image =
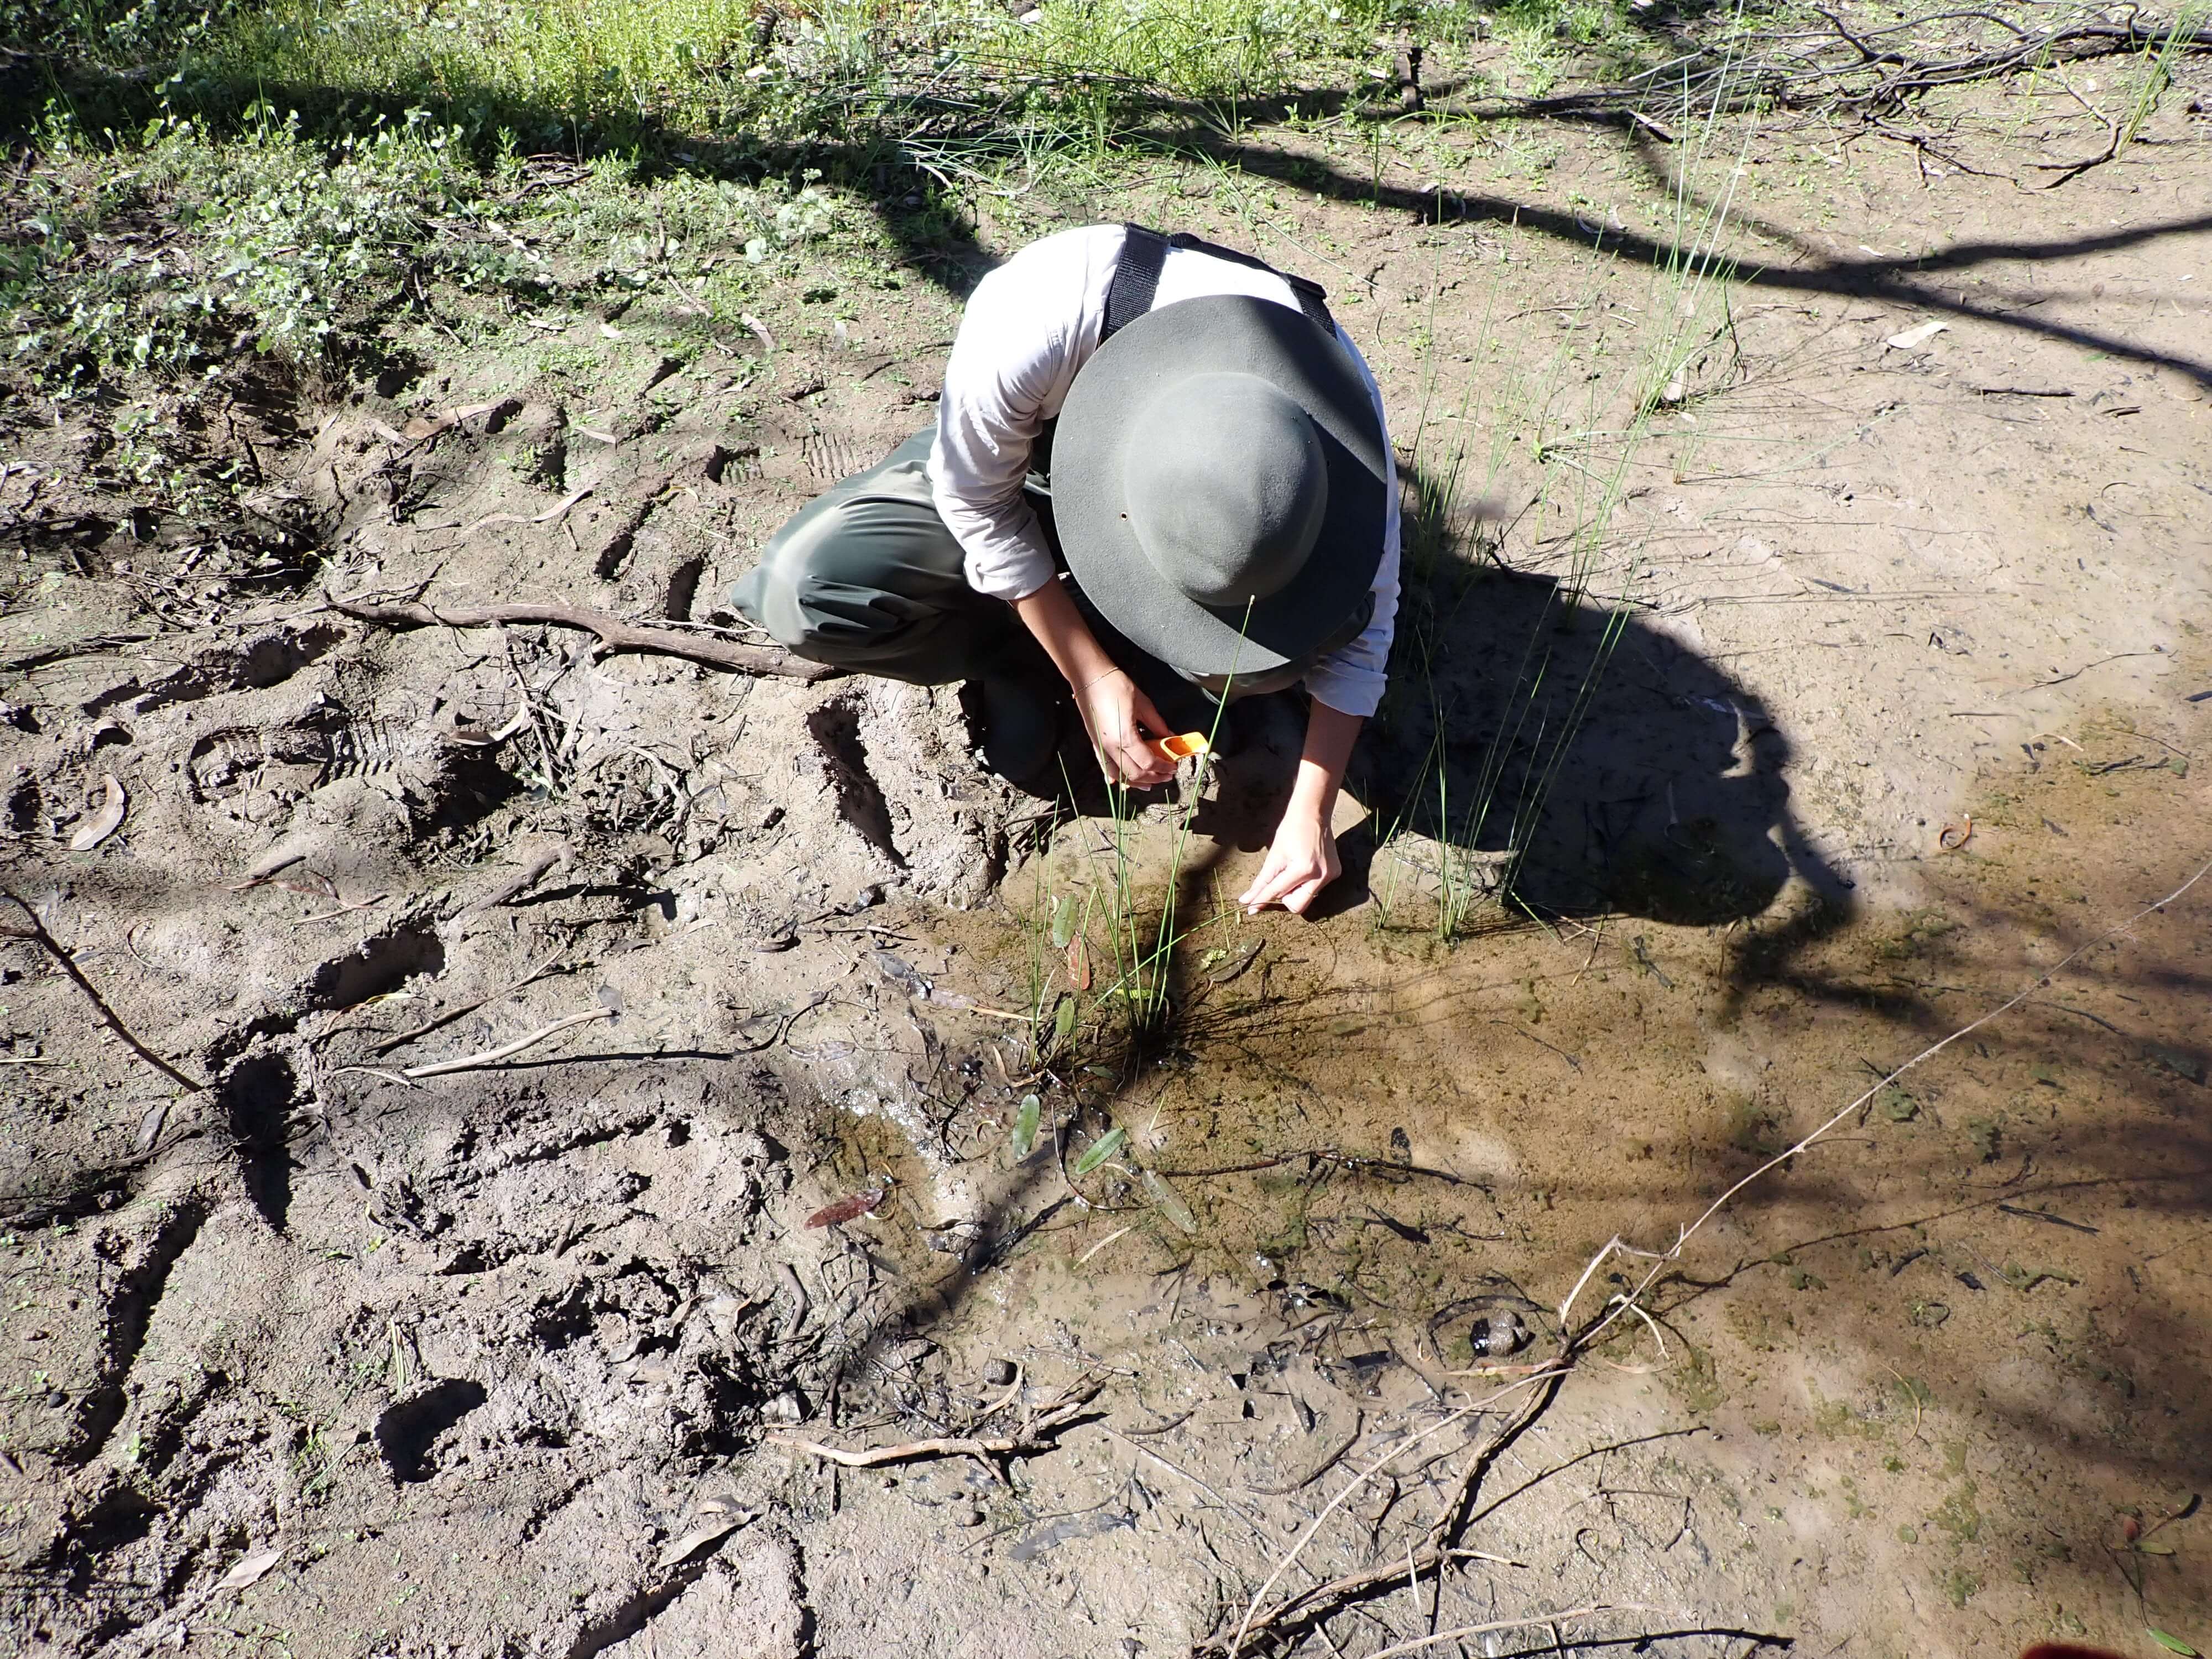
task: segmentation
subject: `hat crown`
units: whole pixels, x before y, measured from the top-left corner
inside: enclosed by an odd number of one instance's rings
[[[1312,551],[1328,507],[1328,462],[1316,424],[1298,402],[1268,380],[1253,374],[1218,371],[1174,379],[1152,398],[1131,426],[1122,463],[1127,515],[1143,553],[1162,578],[1195,603],[1215,608],[1243,607],[1276,593],[1297,576]]]

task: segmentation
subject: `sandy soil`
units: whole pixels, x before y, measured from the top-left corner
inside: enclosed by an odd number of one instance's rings
[[[67,431],[15,432],[8,662],[6,874],[140,1037],[205,1088],[181,1092],[131,1055],[33,946],[4,947],[8,1315],[0,1330],[0,1623],[11,1650],[459,1654],[1173,1653],[1234,1632],[1248,1602],[1400,1557],[1559,1334],[1559,1308],[1607,1240],[1665,1250],[1718,1194],[1931,1043],[2027,992],[1734,1201],[1487,1465],[1457,1568],[1372,1595],[1300,1650],[1360,1654],[1455,1626],[1536,1620],[1463,1641],[1486,1656],[1641,1638],[1669,1651],[1996,1652],[2056,1635],[2154,1653],[2147,1629],[2212,1639],[2203,1489],[2212,1478],[2209,883],[2147,916],[2206,860],[2208,307],[2206,122],[2178,118],[2118,162],[2032,193],[1814,132],[1747,142],[1718,285],[1654,277],[1664,155],[1603,131],[1525,151],[1405,150],[1381,172],[1304,139],[1255,140],[1244,185],[1177,169],[1112,201],[1015,204],[962,247],[823,254],[847,329],[793,295],[767,362],[747,345],[664,373],[643,301],[584,386],[514,356],[455,359],[413,384],[328,399],[276,380],[238,414],[270,489],[235,525],[163,522],[82,480]],[[1010,792],[980,769],[957,691],[731,675],[657,657],[592,658],[562,629],[381,629],[332,613],[295,574],[314,556],[327,590],[567,601],[698,623],[786,513],[931,417],[932,374],[975,273],[1057,214],[1184,223],[1319,276],[1378,368],[1414,480],[1461,471],[1448,558],[1409,600],[1397,688],[1362,752],[1349,876],[1322,919],[1239,921],[1217,903],[1258,850],[1296,723],[1279,707],[1194,794],[1195,836],[1177,860],[1173,799],[1133,830],[1140,895],[1176,882],[1182,941],[1165,1031],[1130,1047],[1094,1003],[1044,1066],[1016,1019],[1061,995],[1051,902],[1111,888],[1109,826]],[[1529,917],[1479,904],[1467,939],[1438,944],[1437,757],[1448,801],[1498,800],[1475,850],[1522,848]],[[775,1435],[856,1449],[941,1435],[1006,1436],[1093,1383],[1097,1397],[1038,1454],[842,1470]],[[1609,471],[1655,328],[1698,345],[1622,472]],[[1585,688],[1589,714],[1531,823],[1514,819]],[[1577,1321],[1642,1277],[1650,1258],[1611,1255],[1579,1291]],[[567,1019],[577,1024],[501,1062],[409,1079]],[[72,854],[113,775],[129,801],[120,830]],[[807,1218],[861,1194],[878,1206],[836,1227]],[[1078,1173],[1110,1124],[1127,1153]],[[1038,1149],[1012,1147],[1035,1093]]]

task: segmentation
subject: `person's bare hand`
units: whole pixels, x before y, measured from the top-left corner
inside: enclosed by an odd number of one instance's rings
[[[1259,873],[1237,902],[1249,915],[1271,905],[1279,905],[1293,914],[1303,915],[1316,896],[1340,873],[1341,866],[1334,836],[1321,820],[1294,813],[1285,815],[1276,833]]]
[[[1079,691],[1076,702],[1109,781],[1119,781],[1132,787],[1148,788],[1164,783],[1175,775],[1176,764],[1153,747],[1149,738],[1168,735],[1169,728],[1149,701],[1126,672],[1117,669],[1099,676]]]

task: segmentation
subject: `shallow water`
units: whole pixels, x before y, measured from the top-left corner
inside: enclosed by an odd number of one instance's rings
[[[1352,1435],[1359,1457],[1510,1372],[1474,1323],[1516,1310],[1533,1338],[1516,1363],[1550,1351],[1559,1304],[1611,1241],[1662,1252],[1728,1188],[1863,1096],[1819,1145],[1750,1184],[1704,1226],[1566,1387],[1562,1410],[1589,1437],[1697,1434],[1668,1445],[1668,1480],[1644,1474],[1642,1528],[1694,1540],[1698,1559],[1631,1544],[1671,1594],[1801,1634],[1860,1631],[1875,1649],[1924,1642],[1966,1609],[2011,1636],[2203,1627],[2207,1581],[2193,1517],[2161,1534],[2177,1553],[2110,1552],[2124,1508],[2153,1522],[2212,1478],[2212,1103],[2210,883],[2123,927],[2201,863],[2204,789],[2174,768],[2093,775],[2097,754],[1988,781],[1965,847],[1923,849],[1914,908],[1846,913],[1796,888],[1757,920],[1729,927],[1507,922],[1449,946],[1357,909],[1320,926],[1220,910],[1251,854],[1205,848],[1203,878],[1185,883],[1170,1017],[1141,1043],[1117,1041],[1112,944],[1094,927],[1092,989],[1076,1040],[1041,1067],[997,1024],[1010,1087],[993,1075],[944,1130],[960,1180],[941,1186],[872,1136],[867,1152],[914,1174],[929,1222],[963,1221],[971,1269],[896,1228],[883,1241],[912,1275],[921,1328],[958,1352],[1074,1357],[1122,1372],[1161,1413],[1244,1403],[1180,1454],[1265,1492]],[[1042,895],[1113,883],[1097,823],[1081,823],[957,939],[940,984],[1004,1009],[1054,1004],[1066,972],[1043,933]],[[1529,1498],[1471,1540],[1522,1558],[1578,1538],[1564,1493]],[[1585,1322],[1653,1264],[1626,1249],[1597,1261],[1571,1311]],[[1018,1097],[1034,1089],[1060,1134],[1018,1166],[1006,1143]],[[1882,1086],[1883,1076],[2023,991],[2019,1006]],[[1082,1176],[1079,1153],[1112,1125],[1127,1132],[1125,1152]],[[1140,830],[1136,892],[1174,830]],[[1194,1231],[1146,1191],[1170,1182]],[[1254,1407],[1264,1393],[1297,1401],[1288,1416]]]

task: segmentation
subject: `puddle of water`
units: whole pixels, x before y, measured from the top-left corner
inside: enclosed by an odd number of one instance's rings
[[[1847,921],[1795,894],[1753,924],[1707,928],[1621,921],[1500,931],[1455,947],[1341,918],[1323,927],[1222,914],[1242,854],[1190,861],[1169,1019],[1142,1044],[1109,1042],[1121,1016],[1098,999],[1120,971],[1097,926],[1083,1023],[1046,1067],[993,1026],[1012,1086],[984,1061],[935,1121],[968,1186],[932,1190],[968,1213],[914,1215],[944,1233],[886,1228],[887,1247],[929,1294],[928,1334],[973,1352],[1073,1356],[1121,1370],[1164,1413],[1197,1391],[1269,1388],[1378,1425],[1466,1395],[1499,1326],[1520,1319],[1541,1352],[1559,1302],[1609,1238],[1662,1250],[1723,1190],[1923,1048],[1999,1003],[2183,877],[2207,793],[2173,771],[2109,775],[2053,765],[1989,788],[1970,844],[1926,865],[1919,907]],[[1746,1537],[1787,1533],[1824,1560],[1850,1539],[1856,1568],[1910,1580],[1929,1607],[1966,1607],[2065,1634],[2076,1617],[2128,1618],[2126,1578],[2102,1565],[2116,1508],[2171,1509],[2212,1477],[2212,1114],[2211,883],[2088,952],[2009,1014],[1875,1095],[1820,1146],[1747,1189],[1693,1240],[1650,1300],[1653,1322],[1625,1322],[1577,1387],[1633,1413],[1720,1428],[1699,1468],[1747,1506]],[[963,923],[948,982],[993,1006],[1054,1006],[1066,976],[1047,927]],[[1007,899],[1016,915],[1101,877],[1095,825],[1079,825]],[[1248,1473],[1328,1443],[1328,1425],[1290,1419],[1243,1432],[1224,1428]],[[1620,1255],[1593,1274],[1577,1316],[1593,1314],[1644,1267]],[[1022,1094],[1045,1104],[1037,1151],[1017,1164],[1008,1144]],[[912,1156],[872,1129],[858,1158],[921,1176]],[[1093,1169],[1082,1154],[1113,1127],[1126,1139]],[[2157,1592],[2200,1598],[2207,1573]],[[1173,834],[1146,828],[1138,866]]]

